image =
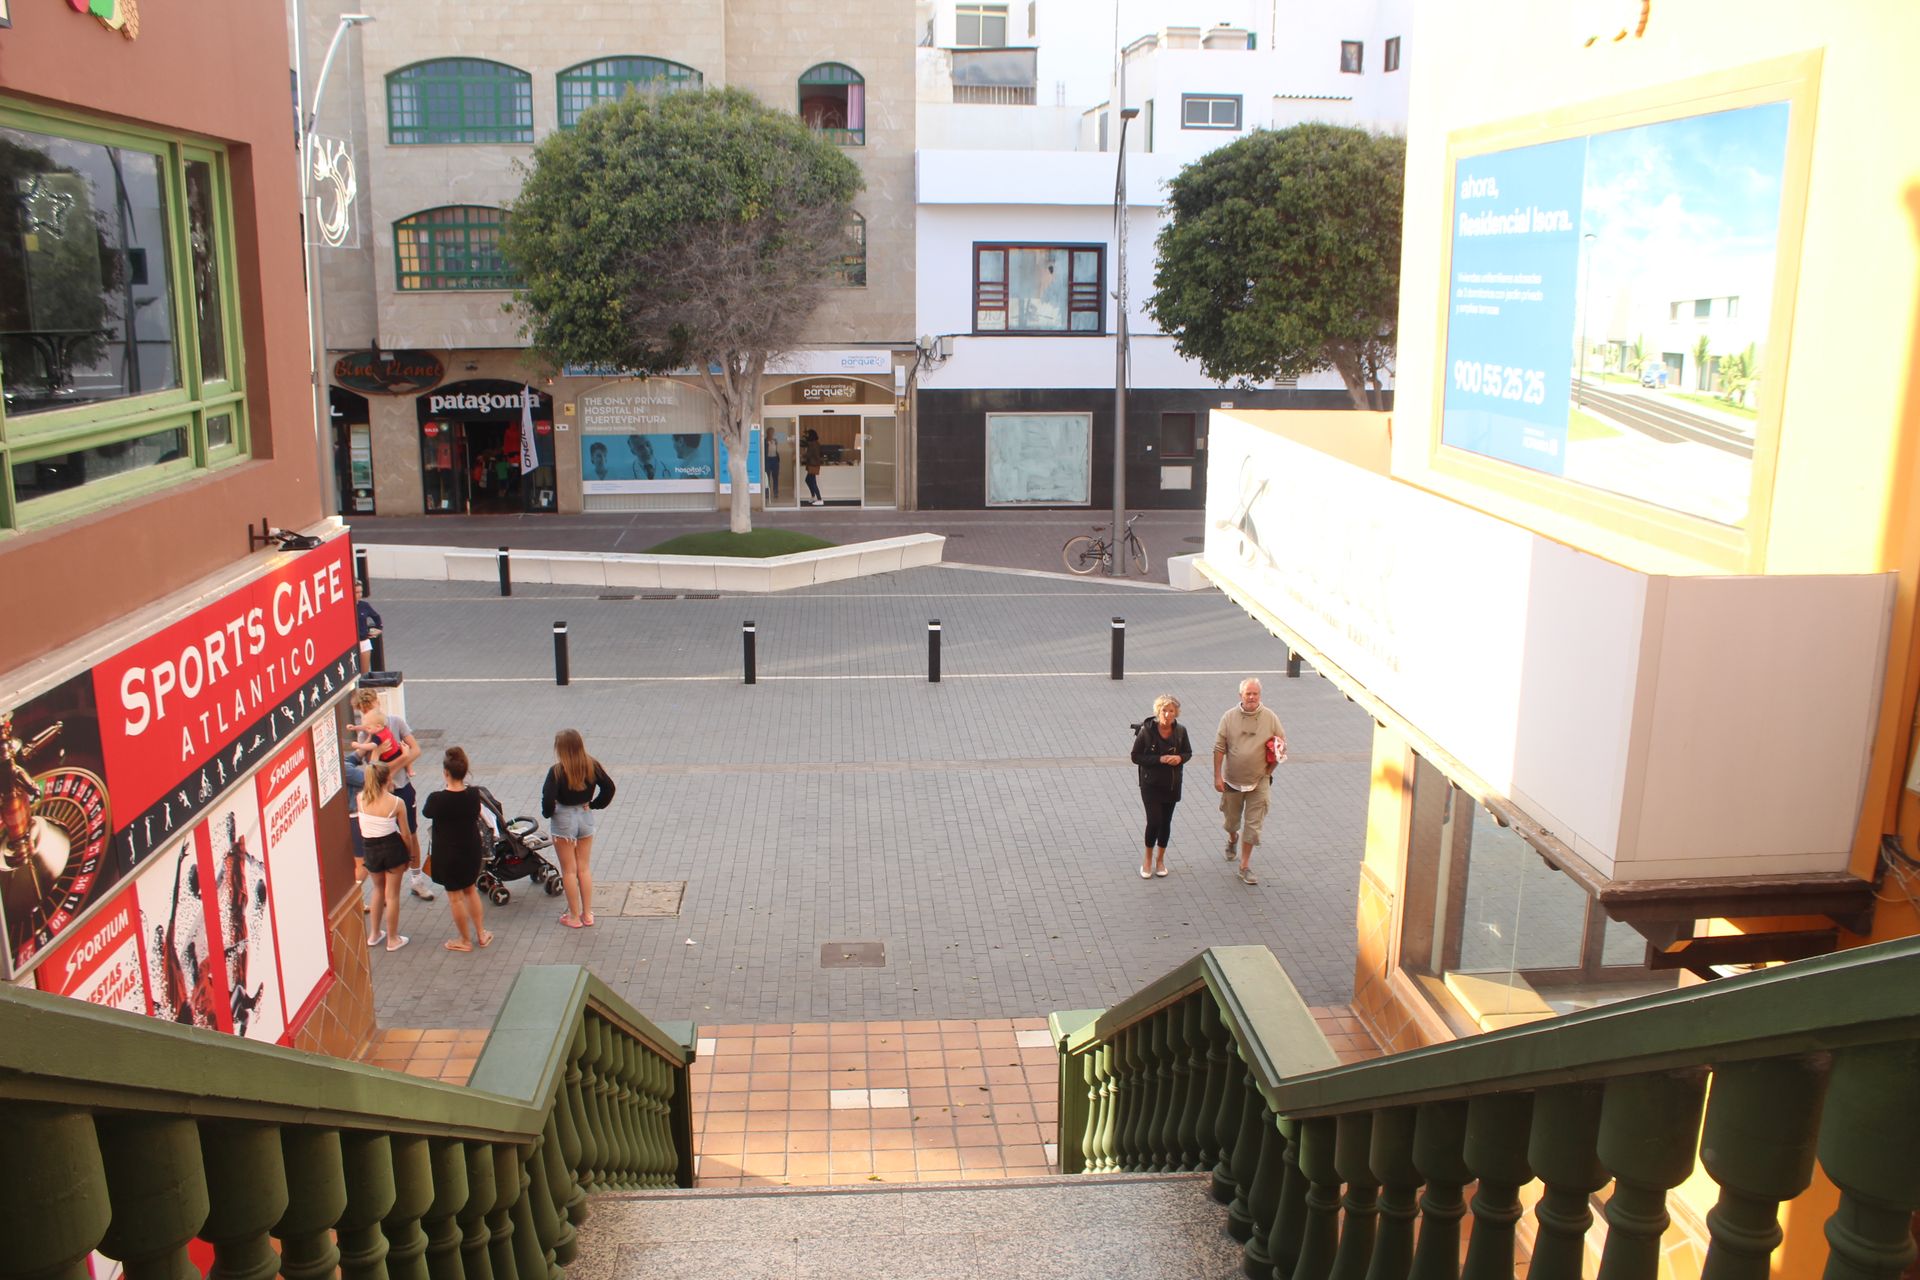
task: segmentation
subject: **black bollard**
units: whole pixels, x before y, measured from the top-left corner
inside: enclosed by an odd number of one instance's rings
[[[369,666],[372,671],[387,671],[384,649],[383,635],[376,630],[370,636]]]
[[[1112,680],[1119,681],[1124,679],[1125,628],[1126,623],[1124,618],[1116,616],[1111,620],[1111,645],[1110,676]]]
[[[941,636],[942,624],[937,618],[928,622],[928,679],[930,683],[941,683]]]
[[[501,546],[497,551],[497,561],[500,593],[502,597],[510,596],[512,592],[509,549]]]
[[[370,576],[368,566],[368,551],[362,547],[354,550],[355,574],[364,597],[371,600]]]
[[[756,623],[748,619],[742,625],[744,683],[751,686],[757,682],[756,661]]]
[[[1300,674],[1301,662],[1301,656],[1295,651],[1289,648],[1287,657],[1286,674],[1288,678],[1298,678]]]
[[[555,676],[556,686],[567,686],[570,682],[570,672],[568,652],[568,624],[564,621],[556,621],[553,625]]]

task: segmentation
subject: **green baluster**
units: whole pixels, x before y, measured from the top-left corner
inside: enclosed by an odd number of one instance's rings
[[[1341,1181],[1337,1168],[1337,1120],[1329,1116],[1298,1121],[1298,1167],[1305,1184],[1303,1230],[1295,1264],[1286,1270],[1292,1280],[1326,1280],[1332,1273],[1338,1241]],[[1278,1241],[1273,1252],[1279,1257]]]
[[[692,1187],[694,1183],[692,1167],[693,1152],[692,1093],[692,1080],[690,1068],[686,1065],[674,1065],[671,1069],[673,1090],[670,1102],[675,1150],[675,1164],[674,1185],[683,1188]]]
[[[200,1235],[214,1246],[215,1261],[208,1274],[209,1280],[272,1280],[280,1271],[280,1258],[270,1239],[271,1228],[286,1214],[290,1201],[278,1126],[241,1122],[207,1121],[199,1126],[209,1205],[207,1219]]]
[[[1266,1131],[1273,1127],[1273,1118],[1255,1084],[1251,1069],[1243,1066],[1240,1087],[1244,1095],[1239,1114],[1240,1123],[1233,1150],[1229,1180],[1234,1190],[1228,1210],[1229,1232],[1236,1240],[1245,1241],[1252,1235],[1254,1222],[1250,1206],[1256,1172],[1266,1144]]]
[[[390,1280],[428,1280],[424,1257],[427,1241],[419,1221],[434,1202],[433,1174],[427,1139],[416,1135],[395,1134],[390,1138],[395,1194],[393,1206],[383,1218],[383,1227],[389,1246],[387,1269]]]
[[[1334,1162],[1337,1177],[1347,1186],[1340,1203],[1342,1224],[1330,1280],[1366,1280],[1376,1234],[1379,1184],[1369,1162],[1374,1115],[1362,1110],[1337,1117]]]
[[[621,1047],[626,1066],[625,1076],[632,1095],[632,1104],[640,1141],[640,1159],[636,1172],[639,1186],[651,1188],[660,1185],[656,1180],[664,1166],[666,1154],[663,1132],[663,1115],[655,1094],[650,1063],[652,1056],[631,1039],[622,1036]]]
[[[1722,1189],[1718,1202],[1705,1218],[1711,1239],[1701,1280],[1768,1280],[1771,1255],[1783,1239],[1778,1220],[1778,1203],[1797,1196],[1810,1185],[1826,1075],[1824,1065],[1809,1059],[1783,1059],[1732,1064],[1713,1071],[1700,1148],[1701,1163]]]
[[[1140,1062],[1138,1024],[1121,1029],[1115,1036],[1115,1057],[1112,1099],[1116,1120],[1114,1160],[1116,1169],[1123,1171],[1138,1170],[1139,1135],[1141,1123],[1146,1110],[1138,1104]]]
[[[187,1245],[205,1225],[210,1201],[197,1126],[191,1118],[171,1115],[105,1115],[95,1121],[99,1159],[104,1169],[106,1194],[112,1208],[111,1220],[98,1246],[101,1252],[122,1262],[128,1280],[193,1280],[200,1274],[188,1258]],[[9,1233],[0,1248],[11,1248],[13,1241]]]
[[[461,1230],[461,1257],[465,1280],[494,1280],[490,1244],[491,1234],[485,1218],[498,1200],[492,1145],[480,1142],[462,1143],[469,1195],[455,1215]]]
[[[1517,1191],[1534,1177],[1526,1155],[1533,1097],[1525,1092],[1478,1095],[1469,1101],[1464,1155],[1467,1166],[1479,1183],[1471,1204],[1474,1221],[1463,1271],[1464,1280],[1511,1280],[1515,1269],[1515,1227],[1524,1213]]]
[[[520,1195],[521,1177],[519,1148],[500,1142],[489,1146],[488,1152],[493,1168],[494,1201],[485,1213],[489,1236],[488,1249],[494,1280],[523,1280],[519,1268],[519,1247],[514,1239],[516,1228],[512,1210]],[[544,1273],[529,1273],[525,1280],[544,1280]]]
[[[557,1173],[555,1177],[555,1184],[563,1194],[563,1210],[576,1227],[584,1221],[587,1213],[587,1202],[580,1171],[581,1143],[574,1121],[572,1091],[577,1087],[578,1073],[570,1051],[552,1109],[557,1141],[555,1147]]]
[[[1153,1016],[1143,1039],[1150,1059],[1149,1083],[1146,1094],[1150,1111],[1143,1155],[1146,1169],[1155,1172],[1166,1172],[1176,1166],[1174,1157],[1176,1118],[1174,1065],[1178,1053],[1173,1036],[1174,1023],[1171,1009],[1166,1009]]]
[[[1097,1071],[1098,1052],[1096,1048],[1076,1055],[1062,1055],[1063,1090],[1075,1072],[1079,1075],[1078,1104],[1073,1109],[1079,1116],[1081,1126],[1076,1149],[1077,1164],[1069,1167],[1066,1143],[1062,1144],[1061,1173],[1095,1172],[1098,1164],[1097,1141],[1101,1115],[1098,1104],[1099,1082]],[[1062,1118],[1063,1124],[1069,1110],[1063,1095],[1062,1104]]]
[[[1099,1172],[1110,1172],[1117,1169],[1118,1119],[1115,1101],[1116,1078],[1120,1065],[1117,1043],[1110,1040],[1098,1048],[1098,1096],[1096,1104],[1099,1120],[1097,1147],[1099,1159],[1096,1167]]]
[[[1242,1126],[1244,1106],[1247,1096],[1245,1085],[1246,1069],[1230,1029],[1222,1022],[1223,1056],[1220,1106],[1214,1119],[1216,1159],[1209,1181],[1209,1194],[1217,1203],[1228,1205],[1235,1199],[1239,1189],[1233,1173]]]
[[[670,1187],[676,1163],[672,1133],[670,1100],[672,1083],[670,1066],[665,1060],[646,1046],[636,1043],[634,1051],[644,1068],[651,1129],[654,1143],[654,1157],[650,1171],[650,1183],[656,1187]]]
[[[1704,1071],[1682,1074],[1633,1076],[1609,1081],[1605,1089],[1597,1149],[1602,1165],[1613,1174],[1615,1185],[1604,1212],[1609,1225],[1598,1280],[1652,1280],[1657,1275],[1663,1234],[1669,1222],[1666,1193],[1686,1179],[1694,1167],[1706,1079]]]
[[[1251,1280],[1267,1280],[1275,1274],[1275,1256],[1272,1237],[1283,1202],[1286,1182],[1289,1172],[1298,1179],[1297,1164],[1287,1158],[1294,1139],[1262,1100],[1254,1107],[1262,1116],[1261,1129],[1255,1141],[1259,1149],[1249,1187],[1246,1209],[1248,1233],[1244,1243],[1242,1270]]]
[[[1055,1140],[1057,1146],[1059,1171],[1064,1174],[1079,1174],[1086,1170],[1087,1127],[1090,1119],[1086,1082],[1087,1068],[1086,1055],[1074,1056],[1057,1047],[1058,1103]]]
[[[1817,1149],[1822,1167],[1841,1192],[1840,1203],[1824,1228],[1831,1249],[1824,1280],[1891,1280],[1911,1265],[1915,1257],[1910,1218],[1920,1202],[1920,1042],[1910,1039],[1904,1042],[1845,1050],[1836,1055]]]
[[[455,1140],[435,1139],[428,1142],[428,1157],[433,1187],[433,1199],[424,1216],[423,1225],[426,1241],[426,1268],[431,1280],[466,1280],[462,1251],[463,1231],[456,1218],[470,1200],[465,1144]]]
[[[1300,1130],[1298,1122],[1283,1118],[1277,1122],[1285,1141],[1281,1149],[1282,1168],[1277,1201],[1267,1239],[1266,1250],[1275,1275],[1288,1276],[1296,1269],[1305,1238],[1307,1222],[1308,1181],[1300,1166]],[[1255,1243],[1261,1238],[1256,1234]],[[1337,1187],[1334,1196],[1337,1203]]]
[[[615,1102],[623,1135],[623,1165],[620,1173],[621,1185],[628,1189],[643,1187],[649,1152],[643,1094],[637,1086],[637,1074],[632,1042],[616,1032],[609,1032],[614,1068]]]
[[[340,1135],[337,1130],[288,1125],[281,1128],[282,1161],[288,1190],[288,1209],[273,1230],[281,1243],[281,1271],[287,1280],[331,1280],[340,1264],[340,1253],[334,1241],[333,1227],[345,1213],[348,1201]]]
[[[577,1148],[573,1161],[582,1192],[590,1194],[594,1188],[597,1153],[587,1101],[591,1086],[585,1072],[586,1044],[586,1020],[585,1014],[576,1026],[567,1051],[567,1068],[565,1078],[565,1092],[572,1130]]]
[[[1535,1211],[1538,1226],[1528,1280],[1581,1280],[1585,1256],[1585,1238],[1591,1223],[1590,1197],[1610,1180],[1596,1153],[1603,1088],[1598,1084],[1580,1083],[1552,1087],[1536,1093],[1528,1149],[1529,1163],[1542,1183],[1542,1194]]]
[[[1411,1105],[1378,1109],[1373,1115],[1367,1163],[1382,1189],[1378,1199],[1380,1222],[1371,1260],[1367,1266],[1366,1280],[1407,1280],[1412,1266],[1419,1189],[1423,1180],[1414,1162],[1417,1109]]]
[[[343,1280],[388,1280],[387,1258],[389,1246],[380,1224],[394,1206],[396,1198],[392,1148],[387,1135],[362,1131],[349,1131],[340,1135],[347,1204],[336,1226]]]
[[[526,1165],[528,1180],[527,1198],[538,1239],[550,1270],[557,1270],[563,1245],[571,1243],[571,1228],[555,1208],[547,1173],[547,1163],[542,1153],[546,1143],[544,1137],[536,1141]]]
[[[1180,1071],[1180,1114],[1176,1129],[1178,1157],[1173,1167],[1185,1171],[1203,1169],[1204,1149],[1201,1136],[1201,1119],[1207,1104],[1207,1043],[1202,1008],[1211,1002],[1206,992],[1202,991],[1184,1001],[1180,1007],[1181,1041],[1186,1048]]]
[[[513,1182],[516,1192],[510,1212],[514,1227],[511,1239],[520,1280],[558,1280],[558,1272],[551,1254],[543,1246],[535,1216],[531,1172],[535,1154],[529,1149],[515,1148],[516,1154]]]
[[[8,1171],[5,1195],[0,1195],[0,1280],[89,1280],[88,1256],[106,1233],[113,1210],[92,1116],[78,1109],[0,1102],[0,1167]]]
[[[543,1158],[539,1163],[547,1199],[546,1204],[555,1216],[556,1228],[551,1247],[560,1266],[570,1265],[577,1252],[577,1233],[565,1210],[568,1199],[567,1186],[571,1185],[571,1176],[567,1171],[559,1148],[557,1116],[550,1111],[542,1141],[535,1152]],[[566,1179],[566,1185],[556,1185],[556,1179]]]
[[[1200,1016],[1204,1079],[1197,1122],[1198,1154],[1194,1169],[1211,1170],[1220,1159],[1222,1144],[1218,1121],[1227,1093],[1227,1060],[1231,1053],[1230,1035],[1220,1017],[1211,991],[1201,991],[1195,1001]]]
[[[1432,1102],[1418,1106],[1414,1132],[1414,1164],[1426,1186],[1419,1199],[1421,1225],[1409,1280],[1458,1280],[1460,1221],[1465,1212],[1461,1189],[1471,1176],[1462,1157],[1468,1106],[1461,1102]]]
[[[601,1020],[589,1014],[583,1018],[578,1034],[584,1042],[581,1058],[581,1100],[586,1117],[587,1147],[591,1154],[589,1165],[593,1188],[597,1191],[612,1188],[612,1169],[615,1162],[613,1147],[614,1134],[606,1110],[605,1068]]]

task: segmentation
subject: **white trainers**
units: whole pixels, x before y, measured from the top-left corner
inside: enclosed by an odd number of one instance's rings
[[[436,899],[430,884],[424,877],[417,876],[410,881],[410,888],[413,895],[428,902]]]

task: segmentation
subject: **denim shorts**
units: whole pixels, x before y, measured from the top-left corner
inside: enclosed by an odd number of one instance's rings
[[[597,812],[585,806],[559,805],[550,822],[551,834],[554,839],[575,840],[592,837],[595,833]]]

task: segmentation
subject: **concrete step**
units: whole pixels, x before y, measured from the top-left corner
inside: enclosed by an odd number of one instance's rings
[[[812,1280],[1027,1280],[1032,1276],[1099,1277],[1103,1280],[1229,1280],[1240,1275],[1241,1246],[1225,1233],[1226,1212],[1207,1196],[1206,1174],[1059,1177],[877,1187],[696,1190],[595,1196],[568,1280],[695,1280],[706,1277]]]

